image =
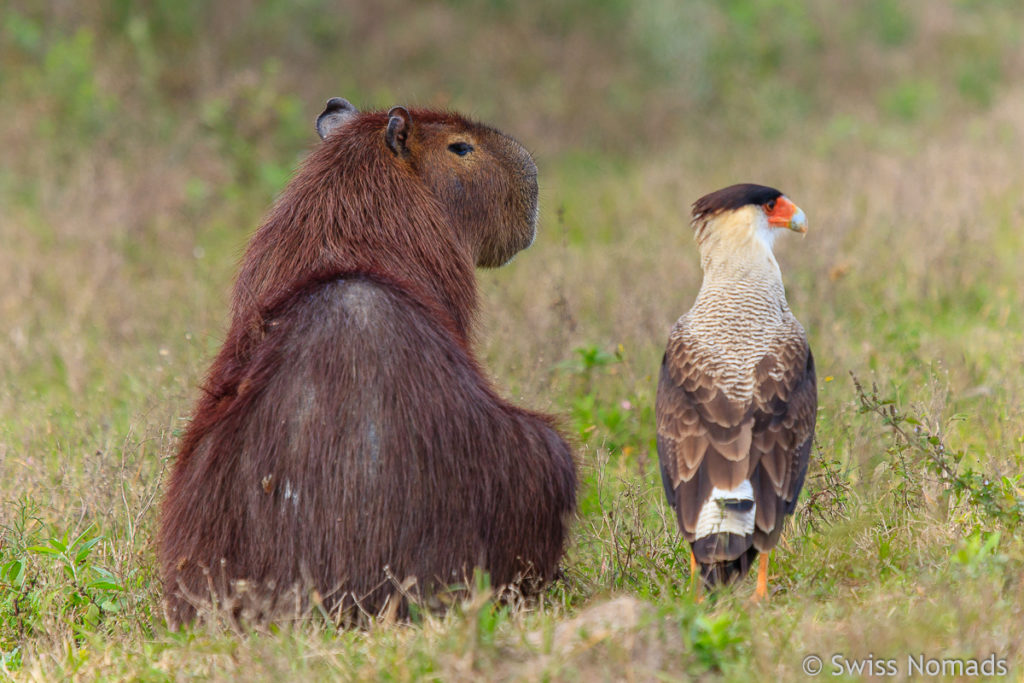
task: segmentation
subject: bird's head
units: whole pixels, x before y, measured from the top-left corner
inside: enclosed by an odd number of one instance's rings
[[[766,247],[769,254],[780,229],[788,229],[802,234],[807,232],[807,223],[805,213],[777,189],[755,184],[737,184],[713,192],[697,200],[693,205],[693,225],[696,240],[705,260],[709,258],[712,251],[741,254],[751,249],[757,250]]]

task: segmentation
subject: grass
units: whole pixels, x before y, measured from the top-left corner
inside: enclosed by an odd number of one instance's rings
[[[1024,321],[1022,315],[1024,88],[1008,75],[1021,72],[1021,11],[1012,3],[794,3],[569,3],[561,10],[536,2],[346,4],[265,2],[243,12],[237,3],[157,2],[142,10],[134,3],[31,4],[0,9],[0,483],[0,675],[20,679],[375,679],[640,680],[794,678],[807,654],[821,655],[825,672],[856,679],[856,663],[896,660],[901,678],[910,674],[908,657],[1005,660],[1013,677],[1024,671],[1017,629],[1024,615],[1024,482]],[[224,333],[228,289],[245,239],[314,138],[311,121],[324,99],[337,93],[365,107],[413,102],[464,109],[518,136],[534,151],[541,169],[542,217],[538,243],[502,270],[481,272],[480,355],[506,396],[562,416],[577,445],[583,484],[562,580],[534,604],[499,606],[485,585],[448,614],[342,633],[320,618],[241,634],[225,625],[170,633],[163,624],[153,542],[163,478],[205,370]],[[697,604],[689,591],[688,556],[662,495],[653,437],[656,372],[669,327],[693,300],[701,275],[688,224],[689,203],[706,191],[747,179],[781,187],[807,212],[811,232],[777,244],[791,306],[808,330],[819,368],[820,411],[814,456],[800,505],[770,564],[772,600],[751,604],[752,581]]]

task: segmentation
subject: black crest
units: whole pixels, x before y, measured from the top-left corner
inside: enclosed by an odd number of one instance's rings
[[[749,205],[761,205],[776,199],[781,196],[782,192],[774,188],[755,184],[746,183],[733,185],[713,192],[702,197],[693,204],[692,209],[694,218],[706,215],[713,215],[725,211],[731,211]]]

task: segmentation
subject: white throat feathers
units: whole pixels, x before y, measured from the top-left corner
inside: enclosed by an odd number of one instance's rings
[[[769,222],[760,207],[749,205],[734,211],[695,218],[693,224],[695,237],[701,256],[701,264],[706,278],[728,277],[733,279],[751,274],[759,279],[769,278],[781,282],[781,272],[773,253],[773,248],[778,232]]]

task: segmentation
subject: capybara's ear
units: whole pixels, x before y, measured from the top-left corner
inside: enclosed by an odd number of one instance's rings
[[[405,107],[395,106],[388,113],[389,120],[385,137],[387,145],[396,155],[404,157],[408,154],[407,140],[413,126],[411,114]]]
[[[321,139],[325,139],[358,113],[356,108],[344,98],[334,97],[328,100],[325,110],[319,115],[316,121],[316,129]]]

